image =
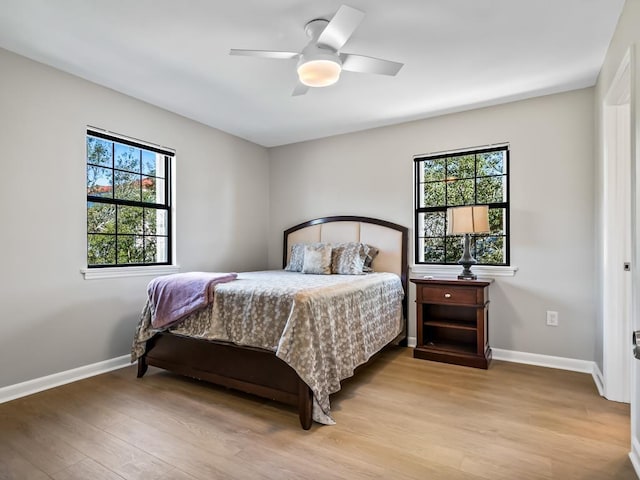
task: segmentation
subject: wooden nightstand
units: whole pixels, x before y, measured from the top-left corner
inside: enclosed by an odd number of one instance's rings
[[[487,369],[492,355],[488,340],[488,320],[489,286],[492,280],[484,281],[424,279],[410,279],[416,286],[417,326],[417,342],[413,357]]]

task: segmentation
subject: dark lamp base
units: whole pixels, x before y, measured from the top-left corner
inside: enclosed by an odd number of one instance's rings
[[[477,280],[477,276],[474,274],[462,274],[457,276],[457,278],[461,280]]]
[[[458,279],[465,280],[476,280],[477,276],[471,272],[471,266],[477,264],[477,261],[471,256],[470,251],[470,234],[465,234],[463,238],[463,255],[458,262],[458,264],[462,265],[463,269],[460,275],[458,275]]]

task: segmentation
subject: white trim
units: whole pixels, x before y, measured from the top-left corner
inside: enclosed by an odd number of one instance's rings
[[[493,359],[540,366],[584,373],[593,374],[595,362],[586,360],[575,359],[563,357],[550,356],[546,355],[492,348],[493,355]]]
[[[592,361],[553,356],[501,349],[492,347],[492,358],[496,360],[540,366],[545,367],[591,374],[601,396],[602,394],[602,375],[596,363]],[[415,346],[416,342],[416,337],[408,337],[408,346]]]
[[[631,330],[640,329],[640,296],[638,292],[640,285],[640,277],[638,267],[640,260],[640,151],[639,147],[640,137],[640,125],[637,120],[639,112],[640,77],[637,73],[638,69],[636,57],[636,46],[632,43],[628,48],[625,59],[628,55],[629,73],[629,106],[630,136],[629,140],[632,178],[631,179],[631,246],[632,275],[631,282],[631,311],[630,318]],[[637,361],[632,358],[631,377],[631,431],[632,447],[629,456],[637,476],[640,477],[640,399],[639,395],[640,367]]]
[[[602,373],[597,363],[594,362],[592,376],[596,385],[598,392],[600,396],[604,396],[604,378]]]
[[[602,374],[597,364],[593,361],[576,359],[524,352],[501,349],[492,347],[492,359],[497,360],[532,365],[591,374],[597,389],[600,396],[603,396],[604,389],[603,378]],[[416,337],[408,337],[408,347],[415,347],[416,343]]]
[[[419,264],[411,265],[411,273],[418,275],[427,275],[432,276],[457,278],[457,275],[461,273],[462,266],[456,265],[441,265]],[[472,267],[472,271],[479,276],[486,277],[500,277],[498,276],[513,277],[519,268],[516,266],[484,266],[474,265]]]
[[[407,346],[411,348],[415,348],[417,345],[417,337],[409,337],[411,336],[407,337]]]
[[[127,277],[146,276],[157,276],[178,273],[180,269],[180,265],[158,265],[160,266],[150,265],[152,266],[128,267],[116,267],[94,268],[92,269],[84,268],[79,271],[84,275],[85,280],[103,279]]]
[[[602,220],[603,234],[601,249],[602,264],[602,308],[603,376],[606,380],[604,394],[607,399],[622,402],[630,402],[630,360],[628,343],[631,329],[632,289],[631,274],[622,270],[622,263],[631,261],[632,228],[631,155],[631,114],[629,101],[631,89],[631,49],[628,49],[618,68],[615,76],[602,104],[602,121],[603,155],[601,159],[603,172]]]
[[[634,438],[632,438],[631,450],[629,453],[629,457],[636,474],[640,479],[640,443]]]
[[[21,383],[0,388],[0,403],[6,402],[52,388],[80,380],[107,372],[125,367],[131,364],[130,355],[125,355],[118,357],[88,365],[61,372],[27,381]]]
[[[127,141],[137,143],[141,145],[163,150],[169,153],[169,156],[175,156],[176,150],[170,147],[165,146],[125,135],[111,131],[98,127],[87,125],[87,128],[84,130],[92,130],[97,133],[101,133],[117,138]],[[91,135],[90,133],[87,134]]]
[[[420,154],[413,155],[413,159],[421,159],[423,158],[427,159],[435,156],[454,155],[461,152],[465,152],[505,147],[510,147],[510,142],[501,142],[503,143],[498,143],[479,146],[474,147],[460,148],[452,150],[447,150],[435,152]]]
[[[630,46],[621,60],[611,85],[605,97],[605,104],[616,105],[630,103],[631,97],[630,80],[631,72],[632,46]]]

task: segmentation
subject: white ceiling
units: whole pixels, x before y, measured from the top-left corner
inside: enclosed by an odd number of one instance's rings
[[[482,106],[594,85],[625,0],[253,0],[0,0],[0,46],[9,50],[265,146],[276,146]],[[341,51],[395,60],[406,64],[396,77],[344,72],[337,84],[293,98],[290,93],[296,84],[295,60],[274,60],[228,56],[229,48],[300,51],[307,43],[303,25],[315,18],[331,18],[342,2],[366,12],[365,19]]]

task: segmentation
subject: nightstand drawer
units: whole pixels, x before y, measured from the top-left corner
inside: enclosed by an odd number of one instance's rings
[[[451,286],[439,286],[432,285],[428,286],[423,286],[419,287],[420,293],[418,301],[426,303],[449,304],[453,304],[476,305],[484,302],[478,302],[477,295],[478,289],[474,288]]]

